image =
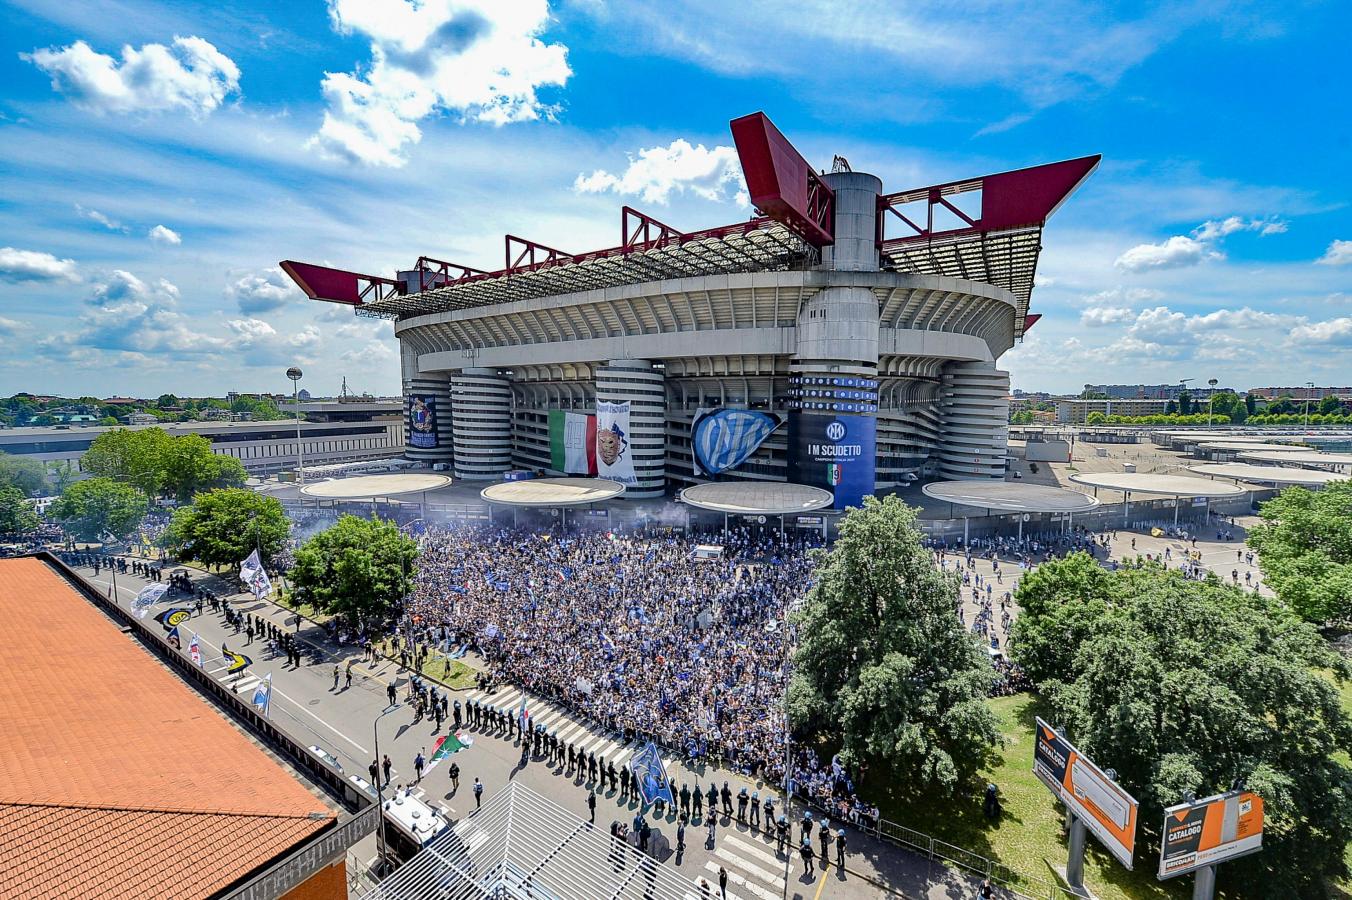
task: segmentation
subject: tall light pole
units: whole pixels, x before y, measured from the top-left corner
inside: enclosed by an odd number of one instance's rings
[[[1309,427],[1309,411],[1310,401],[1314,387],[1314,382],[1306,381],[1307,389],[1307,395],[1305,399],[1304,422],[1304,430],[1308,433]]]
[[[1207,381],[1210,390],[1208,400],[1208,414],[1207,425],[1210,429],[1212,422],[1212,404],[1214,400],[1215,389],[1218,383],[1218,379],[1212,378]]]
[[[301,418],[298,397],[298,383],[302,376],[302,371],[299,367],[291,366],[286,373],[287,377],[293,381],[293,407],[295,412],[298,464],[297,468],[300,488],[304,488],[303,459],[303,453],[301,439]]]
[[[383,871],[388,850],[385,838],[385,829],[383,795],[383,790],[381,784],[381,776],[383,772],[381,765],[382,759],[379,749],[378,726],[379,720],[397,709],[397,705],[389,705],[373,721],[373,732],[375,744],[376,780],[376,788],[378,803],[378,819],[377,830],[378,854],[381,870]]]

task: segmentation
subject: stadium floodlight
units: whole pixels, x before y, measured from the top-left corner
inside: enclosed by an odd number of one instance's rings
[[[296,421],[297,459],[297,469],[300,488],[304,488],[303,453],[301,441],[301,420],[298,396],[298,383],[303,375],[302,371],[299,367],[293,366],[286,371],[286,376],[293,381],[293,407]]]

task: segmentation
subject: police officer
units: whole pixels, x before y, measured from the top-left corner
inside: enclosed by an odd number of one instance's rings
[[[709,814],[711,818],[717,817],[717,812],[718,792],[713,782],[711,782],[707,794],[707,799]]]
[[[832,840],[832,835],[829,825],[829,820],[823,819],[819,833],[822,863],[824,868],[829,861],[829,847]]]
[[[750,825],[753,830],[758,830],[760,823],[760,801],[758,792],[753,792],[750,798],[749,809]]]
[[[781,854],[785,853],[790,829],[785,816],[781,815],[778,820],[776,827],[777,839],[777,852]]]
[[[680,793],[680,809],[683,816],[688,816],[690,812],[690,805],[691,793],[688,784],[683,782]]]
[[[732,794],[728,782],[725,780],[721,793],[724,815],[729,818],[733,815],[732,804]]]
[[[774,826],[775,819],[774,812],[775,806],[773,796],[768,792],[763,804],[764,816],[764,824],[765,832],[768,836]]]
[[[460,699],[456,699],[453,708],[453,718],[454,726],[457,730],[461,727],[462,721],[462,711]]]
[[[837,866],[842,876],[844,873],[844,859],[846,844],[846,831],[842,828],[837,831],[836,846]]]
[[[696,782],[694,791],[692,792],[693,810],[694,816],[699,817],[703,815],[703,799],[704,795]]]
[[[745,823],[748,803],[748,793],[747,789],[744,785],[740,790],[737,796],[737,819],[739,823]]]

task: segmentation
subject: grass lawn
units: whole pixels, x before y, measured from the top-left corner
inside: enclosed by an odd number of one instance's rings
[[[289,591],[280,591],[277,600],[278,604],[294,611],[318,623],[322,624],[334,617],[330,615],[321,613],[309,604],[293,602]]]
[[[1064,867],[1067,856],[1061,809],[1045,786],[1032,773],[1035,716],[1041,712],[1039,699],[1026,694],[994,699],[990,704],[1000,718],[1005,745],[999,749],[991,769],[982,776],[999,787],[1004,811],[998,823],[989,822],[982,813],[980,795],[954,804],[912,801],[894,790],[889,796],[884,785],[870,785],[870,795],[885,798],[878,801],[883,817],[1003,864],[1025,881],[1025,891],[1036,896],[1047,896],[1047,883],[1059,883],[1054,867]],[[1153,866],[1138,859],[1136,871],[1126,870],[1090,836],[1085,863],[1085,883],[1096,896],[1108,900],[1149,900],[1187,897],[1191,891],[1191,879],[1183,878],[1163,883],[1156,880]]]
[[[465,689],[473,686],[477,670],[458,660],[452,660],[439,653],[433,653],[423,665],[422,674],[440,681],[453,689]]]

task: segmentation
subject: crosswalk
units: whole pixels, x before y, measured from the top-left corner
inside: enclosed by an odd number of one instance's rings
[[[785,894],[784,859],[775,854],[773,840],[764,839],[758,834],[741,834],[730,828],[718,828],[713,854],[715,858],[706,860],[700,874],[710,886],[709,898],[720,898],[718,886],[720,866],[728,872],[728,900],[778,900]],[[585,753],[595,753],[599,764],[614,763],[618,770],[642,746],[596,732],[558,706],[544,701],[519,688],[505,686],[490,692],[479,690],[469,692],[462,700],[477,702],[517,715],[524,703],[532,724],[543,726],[560,740],[573,745]],[[691,826],[687,835],[687,842],[698,843],[704,830]],[[663,752],[663,761],[670,773],[676,760]],[[707,900],[698,893],[687,893],[685,900]]]

